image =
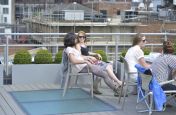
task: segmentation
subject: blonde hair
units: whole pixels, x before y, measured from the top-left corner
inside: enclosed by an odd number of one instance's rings
[[[84,42],[88,41],[87,40],[86,33],[83,31],[79,31],[77,35],[77,39],[79,43],[79,35],[82,34],[85,36],[85,41]]]

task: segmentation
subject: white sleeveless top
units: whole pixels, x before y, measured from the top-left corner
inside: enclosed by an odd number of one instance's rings
[[[75,55],[75,57],[79,60],[84,60],[84,59],[81,54],[81,52],[80,52],[76,49],[71,47],[67,47],[66,50],[67,55],[69,56],[71,54]],[[79,72],[88,64],[74,64],[72,69],[74,70],[72,71]]]

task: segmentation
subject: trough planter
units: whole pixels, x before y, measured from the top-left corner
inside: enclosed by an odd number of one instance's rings
[[[116,76],[118,76],[118,79],[121,79],[121,81],[124,76],[124,63],[119,61],[120,60],[116,61],[117,67],[117,72],[116,74],[115,72]],[[115,71],[115,63],[113,65],[114,69],[114,73]]]
[[[29,84],[46,83],[52,83],[56,84],[61,82],[59,81],[61,76],[61,64],[18,64],[20,65],[16,64],[14,65],[12,65],[12,83],[13,85],[18,84],[18,85],[21,84]]]
[[[4,67],[1,63],[0,68],[0,86],[3,85],[3,75]]]

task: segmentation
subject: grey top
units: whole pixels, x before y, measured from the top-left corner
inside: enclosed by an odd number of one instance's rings
[[[152,64],[151,66],[152,72],[156,77],[158,81],[159,82],[163,82],[169,80],[171,76],[173,70],[176,69],[176,56],[174,55],[168,54],[165,54],[161,55],[157,58],[156,59]]]

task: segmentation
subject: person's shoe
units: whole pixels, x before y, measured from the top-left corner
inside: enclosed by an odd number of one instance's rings
[[[118,92],[114,92],[114,95],[115,97],[119,97],[120,93]],[[125,97],[128,97],[128,94],[126,94]],[[124,93],[123,95],[123,91],[121,97],[123,97]]]
[[[133,95],[137,95],[137,86],[133,86],[133,89],[131,93]]]
[[[116,97],[120,96],[121,86],[117,87],[114,91],[114,96]],[[124,94],[124,89],[126,89],[125,86],[126,88],[126,84],[123,88],[121,96],[122,98]],[[128,94],[126,94],[125,97],[128,97]]]
[[[130,93],[133,95],[137,95],[137,92],[134,91]]]
[[[100,95],[103,94],[98,90],[93,90],[94,95],[95,94]]]
[[[170,104],[166,104],[166,109],[167,107],[170,108],[174,106]]]

